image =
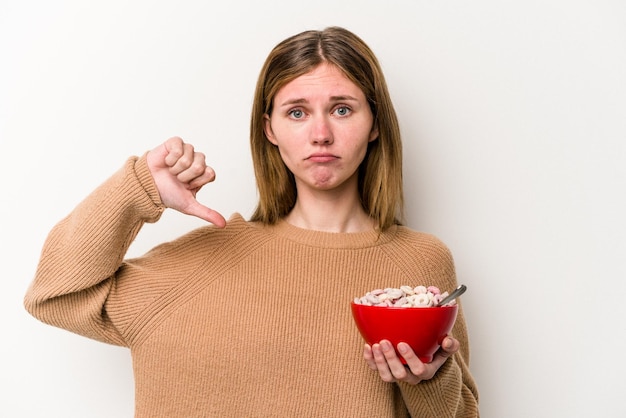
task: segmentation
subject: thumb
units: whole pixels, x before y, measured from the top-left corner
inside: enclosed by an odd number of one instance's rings
[[[460,342],[454,338],[450,337],[446,337],[442,343],[441,346],[443,350],[446,354],[446,358],[452,355],[458,351],[460,347]]]
[[[220,213],[201,204],[195,200],[184,209],[183,213],[194,216],[209,222],[220,228],[224,228],[226,225],[226,220]]]

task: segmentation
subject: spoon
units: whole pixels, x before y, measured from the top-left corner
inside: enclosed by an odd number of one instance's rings
[[[459,286],[446,297],[442,299],[438,306],[443,306],[450,302],[456,298],[464,293],[467,289],[468,288],[464,285],[462,284]]]

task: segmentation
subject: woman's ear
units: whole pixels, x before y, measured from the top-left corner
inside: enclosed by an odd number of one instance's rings
[[[379,134],[378,125],[375,123],[373,126],[369,136],[369,141],[367,142],[372,142],[378,138]]]
[[[264,126],[264,132],[267,138],[272,144],[277,145],[277,143],[274,136],[273,131],[271,127],[271,120],[268,114],[264,114],[263,118]]]

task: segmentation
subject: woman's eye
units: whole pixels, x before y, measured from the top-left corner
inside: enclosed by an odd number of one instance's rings
[[[289,112],[289,114],[290,116],[296,119],[299,119],[303,117],[304,116],[304,112],[300,109],[294,109]]]
[[[347,107],[345,106],[341,106],[336,109],[335,112],[338,116],[345,116],[349,114],[351,110]]]

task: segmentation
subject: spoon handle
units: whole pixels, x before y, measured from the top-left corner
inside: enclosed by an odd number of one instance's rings
[[[446,297],[442,299],[438,306],[443,306],[450,302],[464,293],[467,289],[468,288],[464,285],[462,284],[459,286]]]

